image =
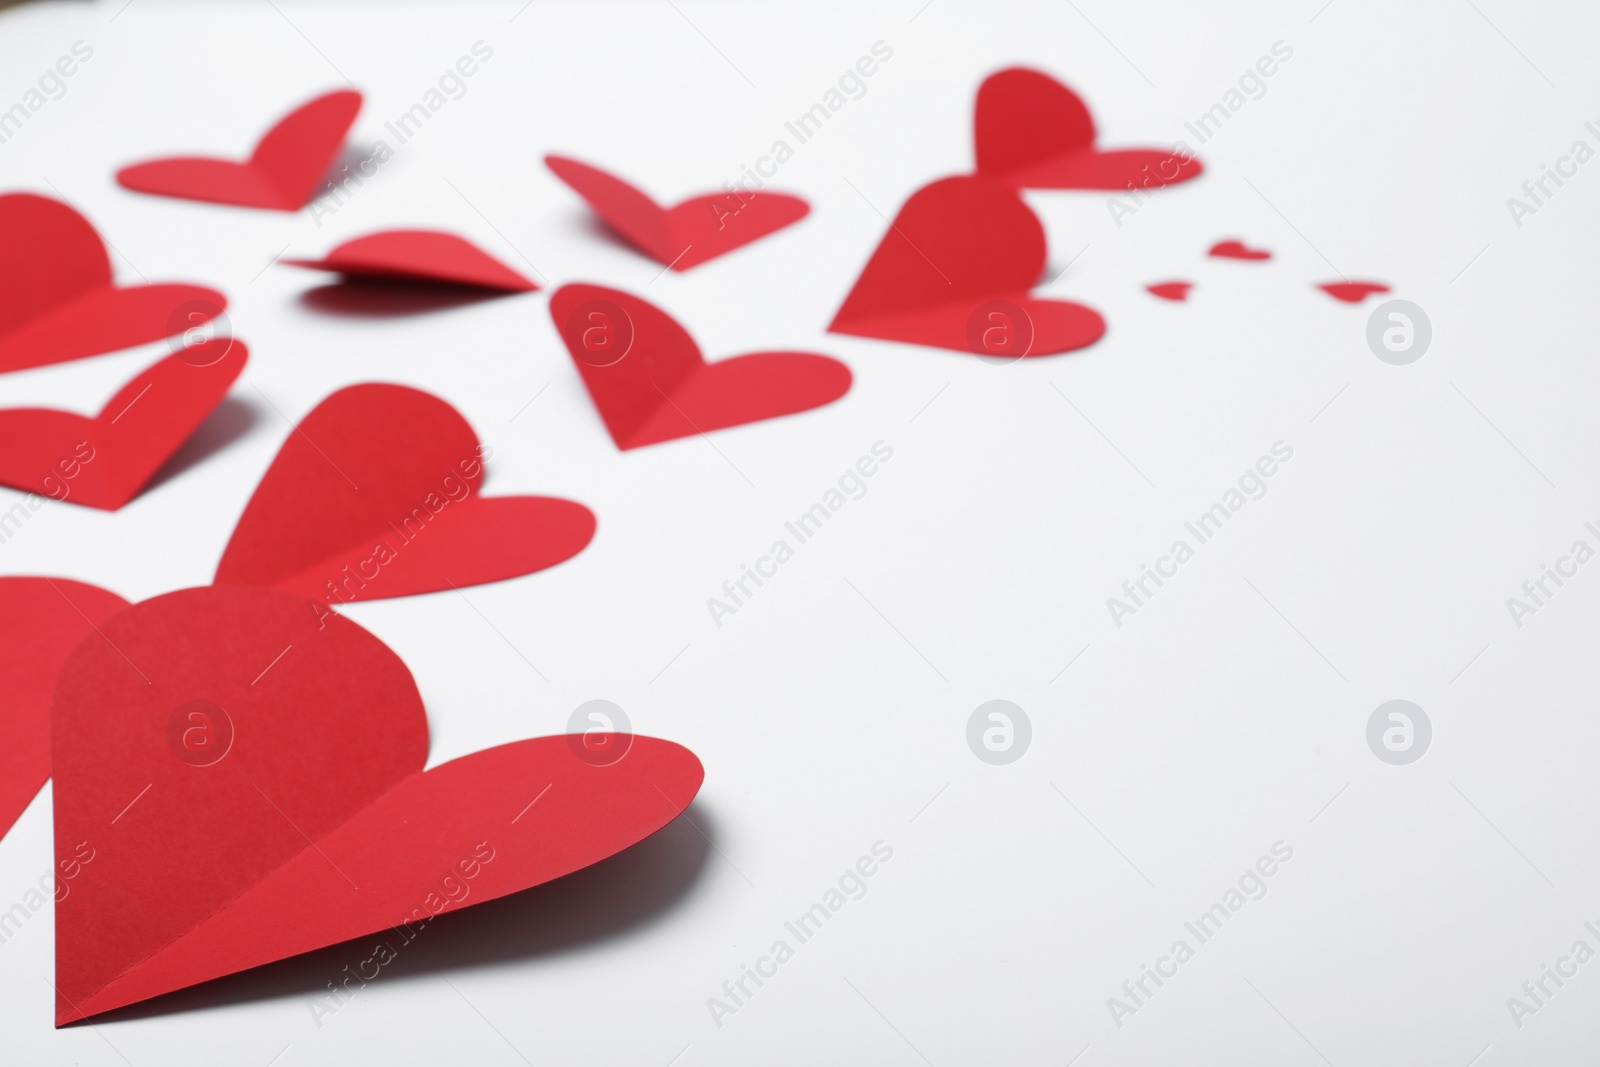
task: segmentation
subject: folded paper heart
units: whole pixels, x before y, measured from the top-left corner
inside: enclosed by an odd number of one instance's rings
[[[707,363],[691,336],[668,313],[629,293],[593,285],[577,284],[561,287],[551,298],[550,313],[614,442],[623,450],[808,410],[834,401],[848,392],[852,379],[849,367],[827,356],[800,352],[760,352]]]
[[[101,510],[116,511],[133,498],[221,401],[247,361],[247,349],[241,341],[225,337],[209,339],[163,359],[128,383],[93,418],[51,409],[0,409],[0,484]]]
[[[1272,259],[1272,252],[1263,248],[1252,248],[1238,240],[1231,239],[1218,242],[1208,250],[1208,256],[1215,258],[1226,258],[1250,261],[1263,261]]]
[[[830,332],[914,343],[1006,359],[1057,354],[1090,345],[1105,333],[1105,321],[1096,311],[1083,305],[1028,295],[1044,269],[1047,252],[1043,226],[1014,189],[987,176],[965,176],[941,179],[916,192],[901,209],[830,324]]]
[[[362,104],[361,94],[352,90],[338,90],[313,99],[282,118],[259,141],[246,162],[208,157],[181,157],[163,158],[127,166],[117,172],[117,181],[126,188],[139,192],[185,199],[292,212],[308,203],[335,159]]]
[[[188,284],[150,284],[116,287],[105,245],[88,221],[65,203],[29,193],[0,194],[0,239],[5,242],[0,269],[0,373],[73,360],[156,341],[206,323],[224,311],[226,298],[216,290]]]
[[[55,689],[52,728],[55,852],[71,890],[56,902],[56,1022],[61,1025],[219,977],[357,937],[376,935],[397,954],[438,915],[517,892],[589,866],[646,838],[676,818],[697,794],[704,772],[692,752],[668,741],[616,734],[536,738],[480,751],[426,770],[428,731],[422,703],[409,671],[394,653],[360,626],[297,596],[269,588],[211,587],[160,595],[109,618],[66,659]]]
[[[1390,292],[1390,287],[1384,283],[1353,281],[1332,283],[1320,283],[1316,287],[1339,301],[1349,303],[1360,303],[1370,294]]]
[[[62,578],[0,576],[0,679],[0,730],[6,741],[0,748],[0,839],[6,835],[50,775],[50,705],[57,674],[70,653],[104,621],[129,605],[121,597],[94,586]]]
[[[974,117],[976,170],[1018,187],[1042,189],[1152,189],[1196,178],[1204,170],[1199,160],[1176,149],[1101,149],[1096,146],[1097,129],[1086,105],[1076,93],[1046,73],[1026,68],[1009,68],[989,76],[978,89]]]
[[[390,230],[363,236],[336,246],[321,259],[282,259],[280,264],[336,272],[353,279],[438,284],[515,292],[535,291],[539,286],[461,237],[445,232],[426,230]]]
[[[1161,299],[1177,302],[1186,301],[1188,294],[1193,287],[1193,283],[1182,281],[1170,281],[1172,282],[1157,283],[1146,286],[1147,291]]]
[[[549,154],[544,161],[557,176],[577,192],[608,225],[641,252],[669,268],[683,272],[801,220],[810,211],[806,201],[794,196],[763,190],[758,193],[741,190],[691,197],[670,208],[663,208],[642,191],[612,174],[573,159]]]
[[[482,497],[478,494],[490,448],[480,444],[468,422],[444,400],[407,386],[368,383],[339,390],[322,401],[291,432],[247,504],[221,558],[214,580],[217,585],[269,585],[329,603],[413,595],[517,577],[550,567],[580,552],[595,534],[595,515],[582,505],[565,499],[535,496]]]

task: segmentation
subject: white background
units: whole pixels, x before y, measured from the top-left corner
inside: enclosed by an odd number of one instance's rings
[[[407,382],[448,398],[495,448],[486,490],[581,499],[600,517],[591,547],[552,571],[455,594],[362,604],[348,612],[403,655],[429,705],[433,763],[519,737],[559,732],[583,700],[616,700],[638,730],[690,745],[708,771],[691,819],[595,871],[442,921],[343,1009],[317,1023],[310,998],[371,950],[359,942],[191,992],[94,1025],[54,1031],[49,910],[0,948],[0,1009],[9,1061],[100,1064],[577,1063],[1563,1064],[1585,1062],[1600,1032],[1600,962],[1591,962],[1519,1030],[1505,1002],[1600,919],[1595,646],[1600,564],[1591,564],[1518,629],[1505,602],[1598,519],[1594,338],[1599,163],[1591,163],[1518,229],[1504,203],[1600,118],[1591,8],[1485,0],[1118,4],[667,4],[172,4],[25,5],[0,14],[0,108],[81,38],[95,56],[0,152],[0,187],[64,194],[116,248],[119,279],[188,280],[222,289],[252,362],[186,467],[114,514],[51,504],[0,548],[0,571],[91,580],[134,600],[207,581],[239,511],[294,421],[334,388],[364,379]],[[1107,338],[1082,353],[998,367],[952,352],[826,335],[823,329],[899,204],[924,182],[969,168],[971,97],[984,74],[1018,61],[1052,71],[1087,95],[1108,145],[1192,143],[1208,172],[1114,224],[1103,193],[1029,193],[1051,237],[1050,295],[1085,300],[1109,320]],[[679,316],[713,359],[762,348],[823,350],[851,364],[856,384],[842,401],[803,415],[620,454],[607,437],[545,312],[551,287],[579,279],[631,289]],[[351,140],[368,147],[480,38],[494,58],[337,213],[316,219],[139,196],[113,184],[115,167],[158,154],[238,154],[294,103],[352,80],[367,96]],[[813,204],[803,223],[686,274],[669,273],[601,234],[540,158],[559,151],[614,169],[669,202],[735,177],[880,39],[894,56],[773,181]],[[449,227],[539,278],[543,292],[387,319],[328,315],[298,299],[325,279],[269,262],[397,224]],[[716,629],[704,603],[881,438],[895,457],[748,605]],[[1119,630],[1104,603],[1280,439],[1295,453],[1255,500]],[[880,838],[895,858],[743,1008],[716,1027],[706,1004]],[[1114,1025],[1107,1003],[1279,839],[1294,859],[1135,1015]],[[1433,349],[1408,368],[1380,363],[1363,339],[1371,307],[1336,304],[1311,286],[1343,274],[1386,281],[1433,319]],[[166,349],[160,345],[0,379],[0,401],[93,409]],[[51,868],[48,788],[0,846],[0,909]],[[993,697],[1025,707],[1035,735],[1020,763],[988,767],[966,748],[968,714]],[[1389,767],[1366,747],[1367,716],[1391,697],[1425,707],[1435,739],[1419,763]],[[1280,39],[1295,54],[1211,142],[1198,147],[1184,129]],[[1233,235],[1276,251],[1268,265],[1205,259],[1209,243]],[[1155,301],[1141,287],[1176,277],[1199,283],[1188,304]]]

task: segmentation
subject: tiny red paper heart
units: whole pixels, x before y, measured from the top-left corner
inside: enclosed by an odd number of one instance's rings
[[[1359,303],[1372,294],[1389,292],[1391,287],[1383,283],[1373,282],[1346,281],[1335,283],[1319,283],[1317,287],[1339,301],[1350,303]]]
[[[246,506],[225,549],[214,579],[218,585],[267,585],[331,603],[411,595],[512,578],[550,567],[575,555],[592,540],[596,518],[584,505],[560,498],[532,496],[483,497],[478,494],[491,448],[481,445],[467,421],[442,399],[409,387],[365,383],[339,390],[321,402],[291,432]]]
[[[941,179],[917,191],[901,209],[830,324],[831,332],[935,346],[984,356],[1015,358],[1051,355],[1087,346],[1103,336],[1106,323],[1096,311],[1083,305],[1028,295],[1047,262],[1045,233],[1038,219],[1012,187],[981,175]]]
[[[563,181],[576,191],[607,224],[641,252],[671,269],[685,271],[799,221],[810,211],[806,201],[781,192],[736,190],[693,197],[667,209],[623,179],[585,163],[555,155],[547,155],[544,162]]]
[[[986,78],[977,92],[974,116],[976,170],[1018,187],[1046,189],[1151,189],[1187,181],[1203,173],[1201,161],[1180,151],[1149,148],[1108,150],[1096,147],[1096,127],[1086,105],[1071,89],[1045,73],[1027,68],[1008,68]]]
[[[623,450],[809,410],[836,400],[847,392],[853,379],[848,366],[828,356],[799,352],[760,352],[707,363],[691,336],[667,313],[637,296],[618,290],[583,284],[562,286],[551,298],[550,313],[614,442]]]
[[[535,291],[539,286],[468,241],[451,233],[427,230],[389,230],[368,235],[339,244],[320,259],[285,259],[278,261],[287,265],[341,273],[351,279],[429,283],[515,292]]]
[[[127,384],[93,418],[51,409],[0,409],[0,484],[93,508],[115,511],[132,499],[222,400],[248,360],[245,344],[231,338],[214,338],[164,358]]]
[[[56,1022],[61,1025],[208,980],[355,938],[376,934],[400,948],[437,915],[523,890],[591,865],[648,837],[675,819],[693,801],[704,775],[694,754],[668,741],[609,733],[604,750],[577,735],[536,738],[480,751],[424,771],[429,735],[422,702],[406,665],[370,632],[299,597],[269,588],[208,587],[158,596],[110,617],[65,660],[56,687],[51,725],[56,874]]]
[[[72,360],[160,340],[208,322],[224,310],[227,298],[215,290],[188,284],[148,284],[120,287],[115,285],[105,245],[87,220],[64,202],[31,194],[0,194],[0,232],[6,243],[0,267],[0,373]]]
[[[122,598],[98,587],[62,578],[32,577],[0,577],[0,675],[6,682],[0,689],[0,732],[6,740],[0,747],[0,839],[6,835],[50,775],[50,700],[58,673],[71,651],[107,619],[129,605]]]
[[[1226,258],[1250,261],[1263,261],[1272,259],[1272,252],[1263,248],[1253,248],[1238,240],[1232,239],[1218,242],[1208,250],[1208,255],[1215,258]]]
[[[117,181],[127,189],[151,194],[209,202],[293,212],[308,204],[338,153],[363,101],[360,93],[353,90],[337,90],[311,100],[282,118],[263,136],[245,162],[208,157],[171,157],[130,165],[118,170]]]
[[[1188,295],[1194,284],[1186,281],[1171,281],[1146,286],[1147,291],[1164,300],[1179,302],[1186,301]]]

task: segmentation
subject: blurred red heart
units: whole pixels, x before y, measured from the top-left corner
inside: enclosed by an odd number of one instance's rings
[[[7,254],[0,256],[0,373],[77,359],[160,340],[208,322],[226,308],[226,297],[212,289],[186,284],[146,284],[120,287],[115,284],[105,246],[89,222],[66,203],[33,194],[0,194],[0,233],[5,236]]]
[[[1263,261],[1272,259],[1272,252],[1263,248],[1252,248],[1237,240],[1230,239],[1216,243],[1208,250],[1208,255],[1215,258],[1227,258],[1250,261]]]
[[[1357,282],[1347,281],[1336,283],[1320,283],[1317,287],[1336,299],[1348,303],[1358,303],[1364,300],[1368,295],[1390,291],[1390,287],[1386,284],[1374,282]]]
[[[1147,291],[1162,299],[1171,301],[1180,302],[1186,301],[1188,293],[1193,287],[1193,283],[1182,281],[1174,281],[1170,282],[1159,283],[1146,286]]]
[[[308,204],[339,152],[362,104],[361,94],[353,90],[338,90],[315,98],[282,118],[261,138],[245,162],[209,157],[169,157],[126,166],[116,174],[118,183],[134,191],[193,200],[292,212]]]
[[[770,191],[749,192],[741,190],[691,197],[669,208],[662,207],[638,188],[603,170],[569,158],[549,154],[544,161],[557,176],[582,196],[612,229],[653,260],[682,272],[799,221],[810,211],[806,202],[796,196]]]
[[[393,230],[374,233],[342,243],[328,252],[322,259],[281,259],[281,264],[342,273],[345,277],[367,280],[432,283],[517,292],[535,291],[539,286],[463,238],[446,232],[423,230]]]

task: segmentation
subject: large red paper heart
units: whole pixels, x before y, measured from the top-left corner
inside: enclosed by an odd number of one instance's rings
[[[121,389],[94,418],[51,409],[0,409],[0,484],[91,507],[113,511],[130,501],[221,401],[247,361],[247,348],[234,338],[214,338],[189,347],[156,363]]]
[[[118,183],[129,189],[152,194],[194,200],[292,212],[308,203],[339,151],[361,107],[362,95],[354,90],[339,90],[317,97],[280,119],[261,139],[245,162],[207,157],[181,157],[163,158],[124,167],[116,175]]]
[[[61,578],[31,577],[0,577],[0,679],[0,730],[6,741],[0,745],[0,835],[3,839],[50,775],[51,697],[60,668],[74,648],[107,619],[129,605],[121,597],[95,586]]]
[[[1374,282],[1344,281],[1345,282],[1321,283],[1316,287],[1339,301],[1349,303],[1360,303],[1369,295],[1388,292],[1390,288],[1387,284]]]
[[[429,738],[422,702],[407,667],[382,642],[353,623],[293,594],[260,588],[212,587],[160,595],[111,617],[67,658],[55,689],[52,730],[55,849],[60,864],[88,855],[56,909],[57,1025],[355,937],[379,933],[399,951],[433,916],[532,887],[597,862],[642,840],[676,818],[697,793],[704,771],[692,752],[664,740],[628,738],[543,737],[482,750],[423,772]]]
[[[368,383],[339,390],[322,401],[292,431],[250,499],[224,551],[214,579],[217,584],[269,585],[330,603],[403,596],[501,580],[535,572],[570,558],[587,545],[595,530],[595,516],[583,505],[564,499],[538,496],[482,497],[478,494],[489,452],[463,417],[442,399],[406,386]]]
[[[670,208],[663,208],[642,191],[614,175],[573,159],[549,154],[544,161],[557,176],[582,196],[609,226],[651,259],[682,272],[797,222],[809,212],[809,205],[799,197],[770,191],[750,192],[741,190],[691,197]]]
[[[212,289],[186,284],[150,284],[116,287],[105,246],[89,222],[65,203],[28,193],[0,195],[0,350],[0,372],[73,360],[159,340],[207,322],[225,309],[226,297]]]
[[[321,259],[282,259],[281,264],[337,272],[352,279],[431,283],[517,292],[534,291],[537,285],[461,237],[446,232],[423,230],[390,230],[363,236],[336,246]]]
[[[1230,239],[1215,243],[1208,251],[1209,256],[1215,258],[1228,258],[1249,261],[1264,261],[1272,259],[1272,252],[1263,248],[1253,248],[1236,239]]]
[[[801,352],[758,352],[707,364],[692,337],[668,313],[629,293],[593,285],[577,284],[561,287],[551,298],[550,313],[614,442],[623,450],[813,409],[844,396],[853,380],[849,368],[831,357]]]
[[[1085,103],[1075,92],[1045,73],[1025,68],[1009,68],[989,76],[978,89],[974,117],[976,170],[1019,187],[1046,189],[1104,189],[1111,190],[1156,188],[1189,180],[1202,173],[1201,161],[1180,151],[1148,148],[1109,150],[1096,148],[1096,127]]]
[[[1028,295],[1045,267],[1047,251],[1043,226],[1013,188],[987,177],[966,176],[941,179],[917,191],[903,206],[829,326],[831,332],[915,343],[1004,358],[1051,355],[1083,347],[1101,338],[1106,328],[1101,315],[1084,305]]]

